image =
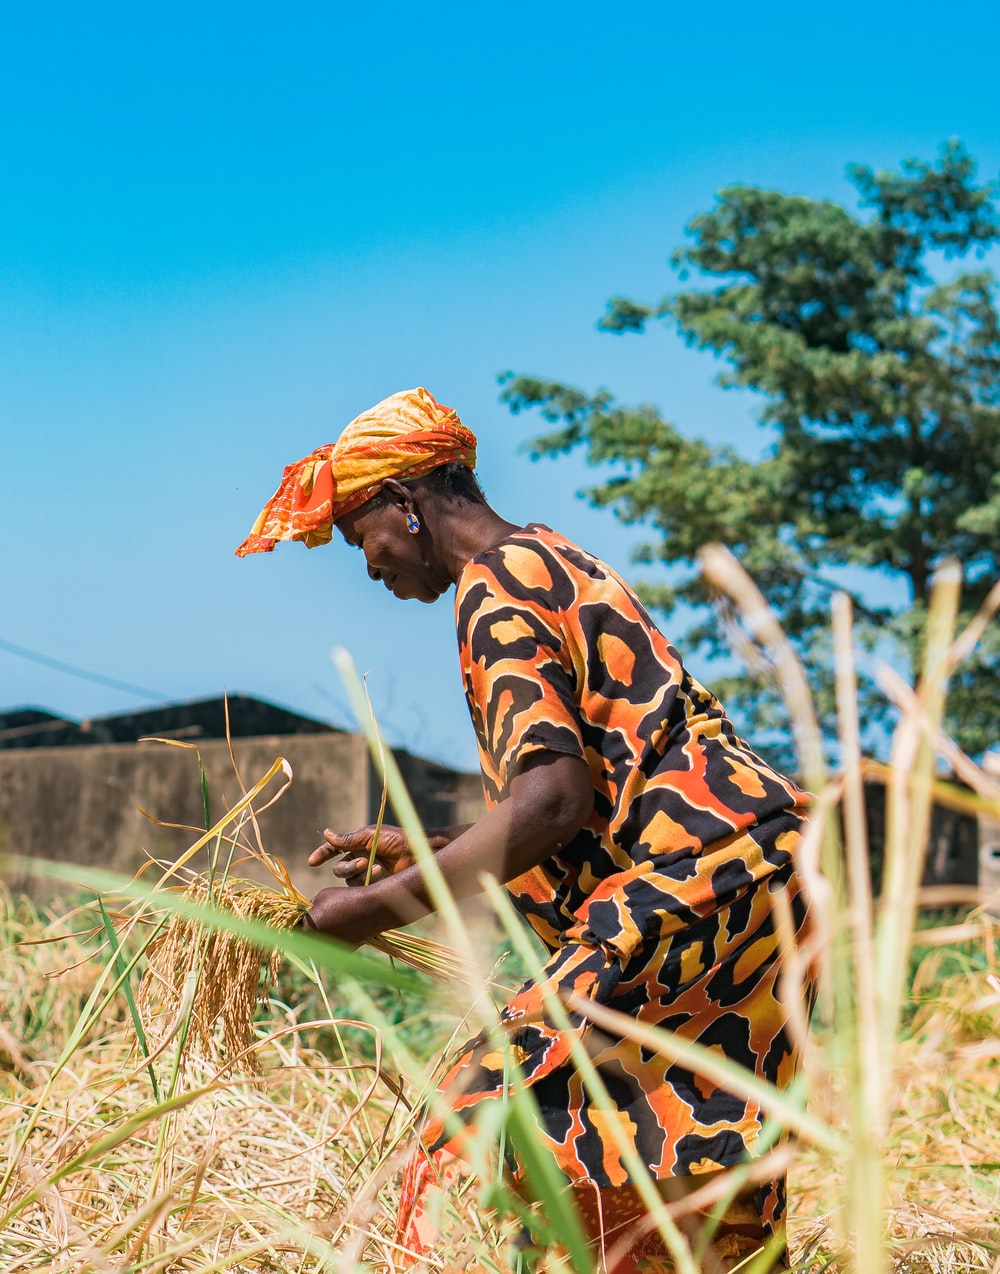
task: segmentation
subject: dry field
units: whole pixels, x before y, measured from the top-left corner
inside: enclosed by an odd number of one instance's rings
[[[385,776],[397,818],[409,831],[438,909],[445,987],[378,952],[344,955],[329,942],[184,899],[153,883],[132,886],[92,872],[36,864],[38,871],[102,892],[102,903],[57,919],[3,897],[0,903],[0,1272],[47,1274],[300,1274],[400,1268],[393,1224],[402,1162],[415,1118],[450,1039],[494,1020],[481,951],[442,882],[388,752]],[[811,1028],[793,1011],[806,1056],[800,1084],[784,1094],[765,1088],[707,1049],[592,1006],[593,1019],[759,1101],[768,1113],[774,1159],[790,1162],[790,1259],[801,1270],[912,1274],[1000,1269],[1000,951],[989,915],[969,906],[929,928],[920,883],[932,799],[1000,816],[1000,786],[957,752],[939,728],[947,681],[1000,604],[1000,587],[974,623],[955,637],[956,577],[942,572],[928,626],[927,659],[918,691],[884,678],[901,714],[887,767],[875,767],[886,786],[887,829],[881,898],[873,901],[861,803],[866,764],[860,757],[849,610],[842,599],[833,610],[840,743],[837,771],[829,772],[801,671],[749,581],[726,558],[707,556],[705,575],[730,597],[786,696],[803,775],[817,802],[799,862],[812,898],[814,927],[807,950],[786,949],[786,1004],[797,1005],[807,965],[820,971],[822,996]],[[517,1091],[469,1150],[476,1163],[427,1270],[510,1269],[513,1201],[497,1168],[496,1139],[509,1135],[523,1159],[530,1155],[531,1104]],[[266,801],[261,782],[234,811],[194,843],[212,853],[209,895],[218,903],[234,857],[262,852],[252,800]],[[541,1222],[570,1255],[549,1254],[547,1271],[593,1270],[550,1168],[540,1157],[533,1167]],[[187,924],[170,996],[159,997],[141,983],[158,922]],[[539,960],[495,883],[483,882],[520,974],[536,975]],[[697,1274],[698,1258],[679,1237],[676,1212],[651,1197],[650,1210],[682,1274]],[[252,988],[270,951],[281,974],[252,1024],[231,982]],[[608,1100],[585,1052],[573,1055],[597,1107]],[[944,754],[967,785],[960,791],[937,780],[934,757]],[[367,719],[363,688],[343,669],[359,722]],[[416,957],[426,945],[402,938],[396,956]],[[557,1021],[567,1006],[550,999],[546,1005]],[[211,1019],[218,1007],[242,1020]],[[268,949],[247,962],[254,943]]]
[[[6,901],[3,912],[0,993],[6,1011],[0,1033],[0,1132],[8,1160],[0,1238],[0,1267],[5,1271],[113,1272],[305,1271],[393,1270],[399,1257],[392,1238],[400,1153],[420,1091],[394,1064],[388,1023],[381,1032],[351,1024],[331,1025],[345,1007],[330,1005],[330,1025],[305,1027],[326,1015],[316,988],[297,978],[300,1004],[270,999],[254,1027],[259,1074],[251,1079],[193,1055],[157,1101],[135,1040],[125,999],[119,993],[76,1043],[73,1038],[104,967],[78,940],[30,946],[53,929],[29,904]],[[972,922],[950,943],[925,950],[913,984],[920,1003],[898,1045],[896,1103],[885,1148],[892,1264],[901,1271],[1000,1270],[1000,986],[993,968],[998,946],[988,926]],[[805,1146],[789,1174],[792,1260],[800,1266],[848,1265],[851,1226],[844,1199],[849,1162]],[[454,1218],[442,1263],[467,1268],[470,1258],[487,1254],[504,1269],[504,1241],[481,1217],[473,1182],[468,1203]],[[819,1034],[810,1049],[811,1107],[825,1117],[849,1110],[836,1036]],[[455,1020],[434,992],[405,994],[409,1037],[442,1047]],[[388,1018],[395,996],[389,991],[369,1017]],[[158,1067],[169,1084],[170,1066]]]

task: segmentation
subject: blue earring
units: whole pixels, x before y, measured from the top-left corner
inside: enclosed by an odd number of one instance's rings
[[[409,533],[414,535],[420,532],[421,526],[419,518],[413,513],[406,514],[406,528]]]

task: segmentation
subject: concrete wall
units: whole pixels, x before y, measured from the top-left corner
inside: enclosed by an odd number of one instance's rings
[[[425,827],[446,826],[473,822],[481,816],[485,809],[480,775],[463,773],[399,750],[393,753],[403,779]],[[373,768],[370,777],[372,803],[369,821],[375,821],[381,797],[381,780]],[[390,805],[386,821],[392,821]]]
[[[160,827],[143,817],[138,806],[165,822],[203,828],[201,783],[196,752],[186,748],[146,743],[0,750],[0,853],[102,866],[131,876],[149,854],[162,859],[175,859],[196,837],[196,832]],[[291,763],[294,782],[278,803],[259,817],[264,847],[284,860],[298,888],[309,897],[331,880],[330,873],[307,868],[306,857],[321,841],[324,826],[349,831],[376,819],[382,788],[361,735],[333,732],[236,739],[233,747],[247,787],[262,777],[280,754]],[[925,884],[977,883],[991,891],[1000,889],[1000,824],[935,807],[925,874]],[[479,776],[460,773],[402,751],[394,755],[425,827],[473,822],[484,810]],[[208,777],[213,822],[242,797],[224,740],[203,740],[197,745]],[[884,827],[885,792],[878,784],[866,787],[871,852],[877,875]],[[40,898],[60,890],[14,868],[5,872],[5,884]],[[385,818],[395,821],[391,806]]]
[[[922,882],[924,886],[964,885],[975,886],[979,883],[979,833],[975,817],[935,803],[932,807]],[[886,788],[882,783],[871,782],[864,785],[868,842],[874,880],[877,889],[881,884],[886,832]]]
[[[147,743],[0,751],[0,853],[86,864],[131,874],[143,863],[146,853],[173,860],[195,840],[196,832],[159,827],[141,815],[138,806],[165,822],[203,828],[201,782],[196,753],[189,749]],[[377,811],[382,788],[372,770],[365,741],[358,735],[336,733],[239,739],[233,745],[247,787],[264,775],[279,755],[291,762],[293,785],[259,820],[264,847],[284,860],[301,892],[310,895],[329,881],[329,873],[316,872],[304,865],[308,855],[321,841],[323,827],[350,830],[370,822]],[[426,825],[471,821],[483,810],[479,776],[460,774],[403,753],[400,758],[414,801]],[[198,745],[208,779],[213,823],[242,797],[224,740],[205,740]],[[5,873],[8,886],[43,898],[59,890],[15,869]]]

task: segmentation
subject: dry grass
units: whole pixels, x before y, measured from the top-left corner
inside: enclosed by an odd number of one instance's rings
[[[259,1080],[223,1079],[196,1049],[176,1092],[177,1108],[142,1121],[155,1105],[122,1008],[114,1009],[46,1091],[54,1060],[97,978],[99,964],[81,962],[64,978],[51,978],[60,961],[83,959],[88,952],[78,943],[13,947],[8,943],[46,936],[44,918],[7,906],[3,933],[2,996],[20,1062],[0,1053],[0,1139],[9,1148],[18,1141],[39,1098],[45,1097],[41,1116],[21,1150],[2,1202],[8,1209],[48,1182],[38,1196],[0,1228],[0,1268],[57,1274],[231,1270],[305,1274],[323,1269],[353,1272],[361,1255],[377,1271],[392,1271],[398,1260],[391,1233],[398,1183],[392,1148],[407,1132],[419,1085],[407,1085],[392,1066],[321,1055],[302,1044],[304,1029],[292,1010],[278,1004],[252,1034],[261,1063]],[[996,1269],[1000,1225],[1000,1112],[1000,997],[990,971],[933,981],[937,951],[925,959],[915,985],[935,988],[899,1049],[899,1103],[890,1125],[891,1240],[897,1271]],[[843,1248],[842,1165],[808,1152],[793,1170],[791,1182],[791,1251],[796,1264],[818,1266]],[[828,1114],[842,1099],[837,1040],[817,1040],[810,1068],[827,1077],[812,1104]],[[454,1232],[450,1256],[467,1266],[475,1250],[497,1244],[470,1195],[462,1211],[467,1229]]]
[[[0,1135],[7,1163],[0,1181],[0,1271],[48,1274],[212,1274],[224,1270],[277,1274],[353,1274],[362,1267],[386,1274],[401,1266],[393,1228],[401,1159],[433,1071],[415,1058],[360,984],[345,975],[336,986],[351,1013],[333,1011],[322,980],[299,949],[298,969],[313,980],[322,1010],[303,1023],[296,1008],[272,1002],[269,1016],[251,1020],[252,1001],[276,965],[253,934],[228,943],[216,923],[204,933],[181,913],[149,948],[147,982],[138,1005],[158,1011],[160,1027],[146,1039],[129,989],[158,910],[179,883],[243,916],[256,906],[293,924],[305,904],[261,845],[252,801],[286,765],[281,762],[164,874],[153,894],[99,925],[100,956],[80,938],[66,940],[58,955],[40,942],[50,932],[30,908],[5,906],[0,951],[0,1000],[7,1010],[0,1038]],[[996,788],[939,733],[946,678],[1000,604],[1000,587],[971,627],[954,638],[954,571],[945,573],[932,610],[927,662],[918,692],[885,679],[902,712],[886,777],[889,810],[884,898],[872,904],[860,798],[863,767],[856,741],[849,615],[843,603],[835,616],[842,765],[829,779],[795,659],[735,564],[717,555],[709,565],[769,652],[793,710],[798,744],[819,799],[800,861],[814,900],[813,950],[788,953],[790,970],[807,957],[826,970],[825,1001],[804,1053],[809,1111],[799,1111],[794,1094],[768,1094],[770,1112],[801,1135],[790,1177],[790,1248],[797,1268],[875,1274],[944,1274],[968,1270],[1000,1272],[1000,983],[995,928],[975,912],[939,935],[912,932],[920,909],[920,874],[938,751],[957,761],[974,791],[971,808],[998,810]],[[455,1221],[425,1269],[505,1270],[510,1246],[484,1217],[486,1201],[472,1182],[450,1205]],[[481,985],[466,932],[386,756],[394,804],[423,864],[449,941],[462,951],[470,986]],[[245,852],[258,854],[282,888],[257,903],[229,874]],[[392,934],[402,956],[446,977],[459,971],[449,948]],[[488,1001],[452,977],[450,1007],[456,1032],[489,1018]],[[208,875],[184,877],[186,860],[208,846]],[[515,920],[494,886],[490,900],[517,945]],[[689,1064],[711,1076],[718,1057],[695,1050]],[[321,1053],[309,1045],[318,1026],[339,1043]],[[678,1237],[678,1269],[694,1272],[694,1255]],[[551,1222],[562,1206],[558,1190],[540,1198]],[[510,1130],[526,1114],[517,1092],[509,1101]],[[371,1037],[364,1054],[347,1044],[348,1030]],[[603,1024],[629,1035],[640,1027],[623,1017]],[[503,1187],[483,1172],[493,1202],[504,1204]],[[677,1052],[677,1040],[662,1032],[650,1045]],[[927,951],[914,975],[908,964],[915,942]],[[598,1102],[594,1076],[585,1056],[577,1061]],[[727,1080],[738,1093],[746,1075],[734,1066]],[[837,840],[837,807],[843,809],[844,853]],[[57,959],[69,971],[53,980]],[[658,1220],[669,1239],[671,1217]]]
[[[114,1011],[52,1080],[53,1062],[65,1040],[48,1033],[44,1058],[38,1045],[17,1045],[35,1057],[29,1068],[8,1062],[0,1075],[0,1138],[7,1149],[19,1147],[0,1210],[11,1212],[0,1229],[0,1267],[5,1271],[165,1271],[170,1270],[307,1271],[331,1268],[330,1252],[352,1247],[366,1251],[376,1268],[392,1269],[393,1170],[382,1167],[388,1151],[409,1126],[411,1109],[391,1068],[344,1057],[331,1059],[303,1046],[300,1036],[316,1024],[298,1024],[293,1010],[274,1004],[271,1020],[250,1032],[261,1063],[256,1081],[223,1077],[201,1049],[193,1049],[172,1097],[156,1103],[124,1014]],[[30,925],[23,907],[19,922],[4,933],[3,1002],[50,994],[51,947],[9,948],[6,939],[46,936],[41,919]],[[97,980],[98,965],[83,962],[60,992],[49,1027],[78,1012]],[[86,956],[79,944],[66,942],[61,955]]]
[[[188,915],[173,915],[146,948],[146,965],[136,1001],[150,1047],[158,1047],[182,1014],[186,990],[192,988],[190,1024],[184,1039],[186,1051],[199,1051],[210,1058],[217,1047],[217,1026],[221,1025],[223,1055],[231,1059],[245,1058],[255,1071],[253,1019],[259,1002],[272,987],[283,959],[277,948],[269,951],[233,933],[220,930],[209,931]],[[216,882],[198,875],[182,894],[188,902],[214,905],[246,920],[259,920],[280,931],[297,927],[309,904],[251,881],[227,880]]]
[[[899,1043],[896,1058],[896,1084],[884,1160],[888,1197],[887,1239],[893,1268],[903,1274],[927,1271],[1000,1270],[1000,997],[995,975],[987,967],[1000,951],[989,928],[980,928],[984,970],[937,980],[936,971],[950,947],[924,957],[913,982],[916,993],[933,988],[933,999],[917,1013],[908,1036]],[[829,1257],[839,1257],[838,1266],[846,1264],[851,1220],[845,1206],[847,1163],[806,1150],[792,1170],[790,1177],[790,1248],[795,1265],[820,1267]],[[840,1112],[839,1125],[846,1130],[850,1101],[841,1049],[836,1038],[816,1039],[809,1065],[813,1078],[812,1105],[830,1115]]]

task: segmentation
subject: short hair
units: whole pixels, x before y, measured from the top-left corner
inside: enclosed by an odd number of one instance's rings
[[[477,477],[473,470],[460,461],[452,461],[437,467],[413,482],[413,486],[420,486],[446,496],[475,503],[485,503],[485,496]]]
[[[486,503],[485,495],[473,470],[460,461],[446,463],[415,479],[399,478],[403,484],[418,490],[422,488],[446,497],[478,504]],[[363,508],[372,510],[386,506],[389,502],[380,489],[364,503]]]

